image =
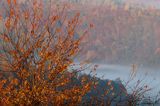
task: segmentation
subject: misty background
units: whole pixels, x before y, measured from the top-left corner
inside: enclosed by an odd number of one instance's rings
[[[141,82],[148,85],[153,89],[151,94],[155,95],[159,92],[160,88],[160,77],[159,79],[160,71],[160,9],[159,11],[160,5],[160,0],[140,0],[142,1],[134,0],[93,0],[91,3],[90,0],[68,0],[72,3],[74,3],[75,7],[73,10],[81,11],[81,16],[84,21],[92,23],[94,26],[90,33],[83,42],[84,51],[81,54],[80,58],[86,59],[94,63],[99,65],[96,72],[97,76],[103,79],[109,79],[114,80],[118,78],[124,82],[128,80],[132,71],[132,65],[136,65],[136,75],[133,82],[132,81],[131,86],[135,84],[135,82],[139,80],[144,80]],[[82,28],[87,27],[84,24]]]
[[[79,59],[83,60],[84,59],[99,65],[96,72],[98,77],[105,79],[109,79],[114,80],[118,78],[123,81],[127,81],[132,71],[132,65],[134,64],[136,67],[136,74],[135,81],[143,79],[143,82],[147,84],[153,88],[155,94],[159,91],[160,87],[160,43],[160,0],[52,0],[56,3],[62,6],[62,3],[67,4],[67,11],[69,15],[80,11],[80,18],[82,23],[85,23],[81,27],[77,32],[77,37],[81,35],[83,30],[87,28],[88,25],[93,25],[93,27],[83,41],[81,46],[83,49],[80,54]],[[19,0],[20,3],[28,2],[25,0]],[[44,0],[44,4],[48,0]],[[0,6],[4,5],[2,3]]]

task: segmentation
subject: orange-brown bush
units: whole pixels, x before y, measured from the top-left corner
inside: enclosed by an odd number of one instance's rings
[[[48,5],[47,6],[43,4],[42,0],[34,0],[29,1],[24,4],[20,4],[15,0],[7,0],[6,4],[3,9],[4,14],[2,14],[1,19],[2,24],[1,28],[0,37],[0,70],[1,74],[0,79],[0,99],[1,105],[55,105],[61,105],[69,103],[69,105],[74,105],[80,103],[83,95],[89,91],[92,82],[86,82],[81,85],[73,85],[69,88],[67,87],[71,80],[75,76],[74,71],[70,67],[73,63],[74,57],[78,54],[79,50],[79,46],[83,36],[87,33],[87,29],[78,39],[74,37],[76,32],[79,24],[79,13],[75,14],[73,18],[68,19],[65,6],[61,9],[56,8],[55,10],[54,6]],[[73,71],[67,71],[71,69]]]

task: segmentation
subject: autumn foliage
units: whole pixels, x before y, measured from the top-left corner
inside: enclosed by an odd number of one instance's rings
[[[80,19],[81,17],[80,13],[76,13],[72,11],[68,11],[68,5],[58,5],[52,0],[47,1],[43,0],[2,0],[0,3],[0,106],[20,105],[23,106],[27,105],[32,106],[30,105],[58,106],[67,105],[71,106],[84,105],[106,105],[108,106],[114,103],[117,105],[122,102],[131,106],[137,103],[137,98],[141,100],[143,98],[143,94],[149,90],[146,85],[144,90],[143,87],[139,87],[139,82],[131,95],[131,99],[128,99],[128,94],[121,82],[120,86],[113,81],[106,82],[101,80],[93,75],[92,77],[88,75],[80,75],[79,72],[81,72],[88,68],[89,66],[82,62],[79,66],[75,63],[76,57],[81,50],[82,46],[86,44],[85,40],[83,38],[88,34],[88,30],[94,27],[93,23],[84,28]],[[91,71],[95,71],[98,66],[99,65],[95,65]],[[121,100],[121,96],[125,98],[125,100]],[[99,82],[103,82],[102,87]],[[22,3],[19,1],[26,1]]]
[[[1,21],[2,23],[0,35],[0,87],[0,99],[1,105],[60,105],[67,104],[74,105],[80,103],[82,99],[82,96],[86,94],[89,90],[92,83],[83,78],[83,83],[79,84],[71,84],[70,82],[75,78],[76,72],[81,71],[80,69],[72,69],[71,66],[75,65],[73,61],[75,56],[77,55],[80,49],[79,46],[83,36],[87,33],[86,29],[83,34],[78,36],[80,37],[75,39],[75,34],[77,30],[77,26],[80,25],[79,20],[79,12],[72,17],[67,17],[66,11],[66,7],[64,6],[58,8],[54,5],[44,5],[43,1],[39,0],[31,0],[25,3],[25,5],[21,5],[15,0],[6,0],[3,9]]]

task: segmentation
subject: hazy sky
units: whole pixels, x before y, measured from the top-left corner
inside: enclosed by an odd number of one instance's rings
[[[130,2],[135,4],[139,4],[150,5],[160,6],[160,0],[125,0],[123,1]]]
[[[126,3],[137,4],[141,4],[149,6],[153,5],[157,7],[160,7],[160,0],[118,0],[116,1],[128,2]],[[85,3],[90,3],[93,4],[91,3],[96,4],[103,3],[107,3],[107,1],[113,1],[111,0],[67,0],[70,1],[79,1]],[[26,1],[24,0],[17,0],[20,2]],[[60,0],[63,1],[68,1],[66,0]],[[112,0],[115,1],[117,0]]]
[[[136,4],[136,5],[140,4],[148,6],[151,6],[160,7],[160,0],[117,0],[118,1],[126,2],[132,4]],[[91,1],[93,2],[89,2],[92,0],[81,0],[82,1],[85,3],[86,2],[96,4],[103,3],[107,3],[107,1],[113,1],[111,0],[93,0]],[[116,1],[116,0],[112,0],[115,1]]]

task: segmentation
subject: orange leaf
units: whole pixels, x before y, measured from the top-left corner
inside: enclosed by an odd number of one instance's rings
[[[16,0],[12,0],[14,1],[14,5],[15,4],[18,2]]]
[[[10,27],[10,19],[8,18],[5,24],[6,28],[9,29]]]
[[[10,4],[11,2],[11,0],[7,0],[7,3]]]
[[[2,36],[4,41],[7,42],[9,42],[9,39],[7,35],[3,35],[5,36]]]
[[[13,16],[14,14],[14,10],[12,9],[10,9],[10,15]]]
[[[0,22],[3,18],[0,14]]]
[[[56,31],[58,33],[62,32],[61,31],[61,28],[57,28]]]

